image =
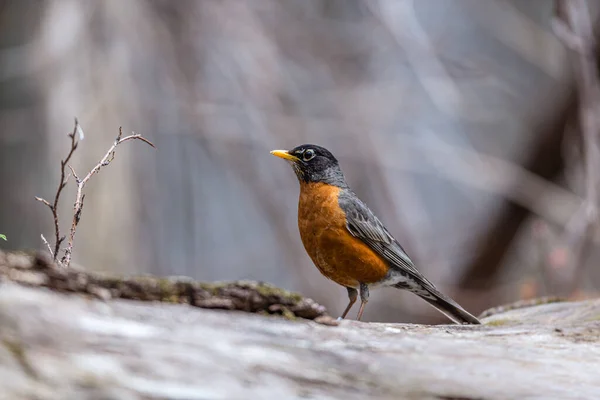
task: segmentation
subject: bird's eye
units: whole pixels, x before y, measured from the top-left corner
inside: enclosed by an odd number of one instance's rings
[[[303,160],[305,161],[309,161],[315,157],[315,153],[314,150],[310,149],[307,149],[303,154]]]

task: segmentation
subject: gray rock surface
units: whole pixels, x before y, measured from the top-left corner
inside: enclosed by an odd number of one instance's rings
[[[14,283],[5,283],[0,288],[0,399],[289,399],[304,398],[327,399],[594,399],[600,398],[600,301],[548,304],[513,310],[486,318],[483,326],[425,326],[405,324],[384,324],[344,321],[338,326],[328,326],[305,320],[290,321],[282,318],[231,311],[206,310],[185,305],[115,299],[107,302],[79,295],[62,294],[43,288],[27,288]]]

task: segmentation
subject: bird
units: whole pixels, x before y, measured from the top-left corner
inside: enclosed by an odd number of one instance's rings
[[[323,147],[312,144],[304,144],[289,150],[274,150],[270,153],[289,162],[300,184],[298,207],[298,224],[301,240],[308,255],[322,275],[347,289],[349,302],[340,318],[344,320],[360,295],[360,307],[356,319],[360,321],[369,298],[370,289],[381,287],[391,287],[412,292],[433,306],[457,324],[480,324],[479,320],[450,298],[442,293],[417,268],[404,249],[367,205],[350,189],[338,161],[330,151]]]

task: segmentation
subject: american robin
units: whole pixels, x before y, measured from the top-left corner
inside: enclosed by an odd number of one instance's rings
[[[356,195],[349,187],[335,157],[326,148],[306,143],[291,150],[275,150],[270,153],[286,160],[291,164],[300,184],[298,211],[298,225],[303,245],[315,265],[324,276],[347,288],[349,302],[341,317],[345,318],[360,294],[361,305],[356,319],[360,321],[369,297],[369,289],[379,286],[389,286],[410,291],[428,302],[456,323],[480,324],[479,320],[450,298],[442,293],[418,271],[406,252],[369,208]]]

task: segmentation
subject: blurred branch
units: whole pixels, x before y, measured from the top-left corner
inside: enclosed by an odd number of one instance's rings
[[[35,198],[50,208],[53,216],[55,232],[55,243],[53,251],[49,243],[43,235],[40,236],[47,247],[50,253],[53,258],[54,262],[58,262],[58,253],[61,245],[65,238],[66,237],[60,235],[60,231],[58,211],[58,204],[62,191],[65,187],[69,178],[65,173],[65,169],[74,152],[77,148],[78,144],[75,137],[80,128],[76,117],[74,127],[72,132],[67,135],[71,139],[70,149],[65,159],[61,160],[60,179],[53,203],[51,204],[45,199],[38,197]]]
[[[596,44],[590,14],[585,0],[557,0],[553,22],[553,27],[556,34],[575,55],[572,60],[578,95],[578,115],[585,157],[585,201],[571,221],[572,230],[565,232],[566,240],[573,253],[573,270],[570,279],[571,291],[578,285],[583,267],[583,260],[587,244],[587,237],[598,221],[598,174],[600,166],[600,159],[598,137],[600,129],[597,115],[600,110],[600,83],[598,77],[598,66],[595,53]]]
[[[540,168],[535,166],[538,161],[525,162],[525,166],[488,154],[449,144],[441,140],[434,139],[431,135],[427,138],[406,136],[402,138],[402,145],[407,151],[403,157],[384,157],[370,158],[343,147],[335,150],[341,159],[356,162],[369,167],[374,164],[397,171],[405,171],[420,174],[432,174],[431,169],[416,162],[412,155],[422,161],[424,160],[435,169],[435,176],[453,183],[460,184],[479,189],[507,199],[517,207],[536,214],[553,224],[570,229],[567,225],[583,202],[582,198],[550,180],[555,174],[554,170],[549,174]],[[561,130],[556,130],[558,138],[543,136],[535,151],[541,146],[540,153],[559,162]],[[222,147],[263,145],[262,141],[244,137],[224,137],[211,136],[211,142],[219,142]],[[550,132],[557,122],[553,121],[539,128],[542,133]],[[593,240],[600,243],[600,231],[593,235]],[[361,148],[368,145],[361,142]]]
[[[566,73],[565,52],[559,40],[541,24],[536,21],[521,8],[517,6],[518,2],[510,1],[498,1],[462,0],[456,3],[465,13],[469,20],[475,21],[480,28],[490,33],[492,37],[505,45],[518,54],[525,60],[555,79],[562,79]],[[542,2],[542,7],[546,9]]]
[[[582,199],[571,192],[520,165],[495,156],[457,146],[453,146],[438,139],[434,135],[430,135],[425,139],[421,139],[422,143],[419,153],[423,154],[429,164],[435,167],[439,176],[463,184],[500,196],[529,211],[537,214],[549,221],[560,226],[565,226],[571,217],[572,213],[581,205]],[[555,150],[559,150],[558,145]]]
[[[562,168],[561,145],[565,123],[574,111],[574,105],[570,92],[556,110],[539,117],[541,122],[533,135],[536,139],[536,143],[532,145],[532,152],[521,168],[525,173],[515,175],[511,181],[506,186],[506,193],[519,194],[531,188],[530,194],[534,204],[542,204],[552,201],[544,192],[535,192],[544,186],[539,185],[529,186],[532,182],[544,180],[548,182],[558,174]],[[520,202],[519,204],[508,203],[499,211],[491,222],[488,231],[480,235],[472,258],[465,267],[460,282],[461,288],[478,289],[490,288],[496,285],[503,265],[503,260],[512,243],[515,236],[529,215],[529,205]],[[556,216],[560,209],[553,206],[550,214],[539,214],[545,217]],[[563,224],[568,220],[559,215],[560,219],[548,218],[553,222]],[[486,297],[481,297],[481,301],[487,301]],[[560,190],[554,192],[560,195]]]
[[[422,26],[415,12],[414,5],[414,0],[399,1],[395,0],[381,0],[377,1],[365,0],[365,4],[370,11],[381,23],[403,50],[406,54],[414,72],[432,101],[443,112],[453,116],[464,118],[472,118],[478,113],[465,112],[463,97],[454,80],[447,72],[435,51],[426,31]]]
[[[588,53],[590,50],[585,42],[572,31],[570,29],[567,25],[565,21],[561,20],[559,16],[555,16],[551,22],[552,28],[557,37],[562,41],[564,45],[573,51],[580,53]]]
[[[76,200],[74,206],[74,213],[72,222],[67,246],[64,255],[61,260],[61,264],[67,267],[70,265],[75,233],[80,220],[85,196],[83,192],[85,185],[93,175],[99,172],[102,167],[107,166],[114,160],[116,148],[120,144],[129,140],[139,140],[155,148],[154,144],[140,135],[135,133],[126,137],[122,137],[122,128],[119,128],[119,133],[115,141],[104,156],[92,170],[82,179],[79,178],[73,168],[69,164],[69,167],[77,183],[77,191]]]

